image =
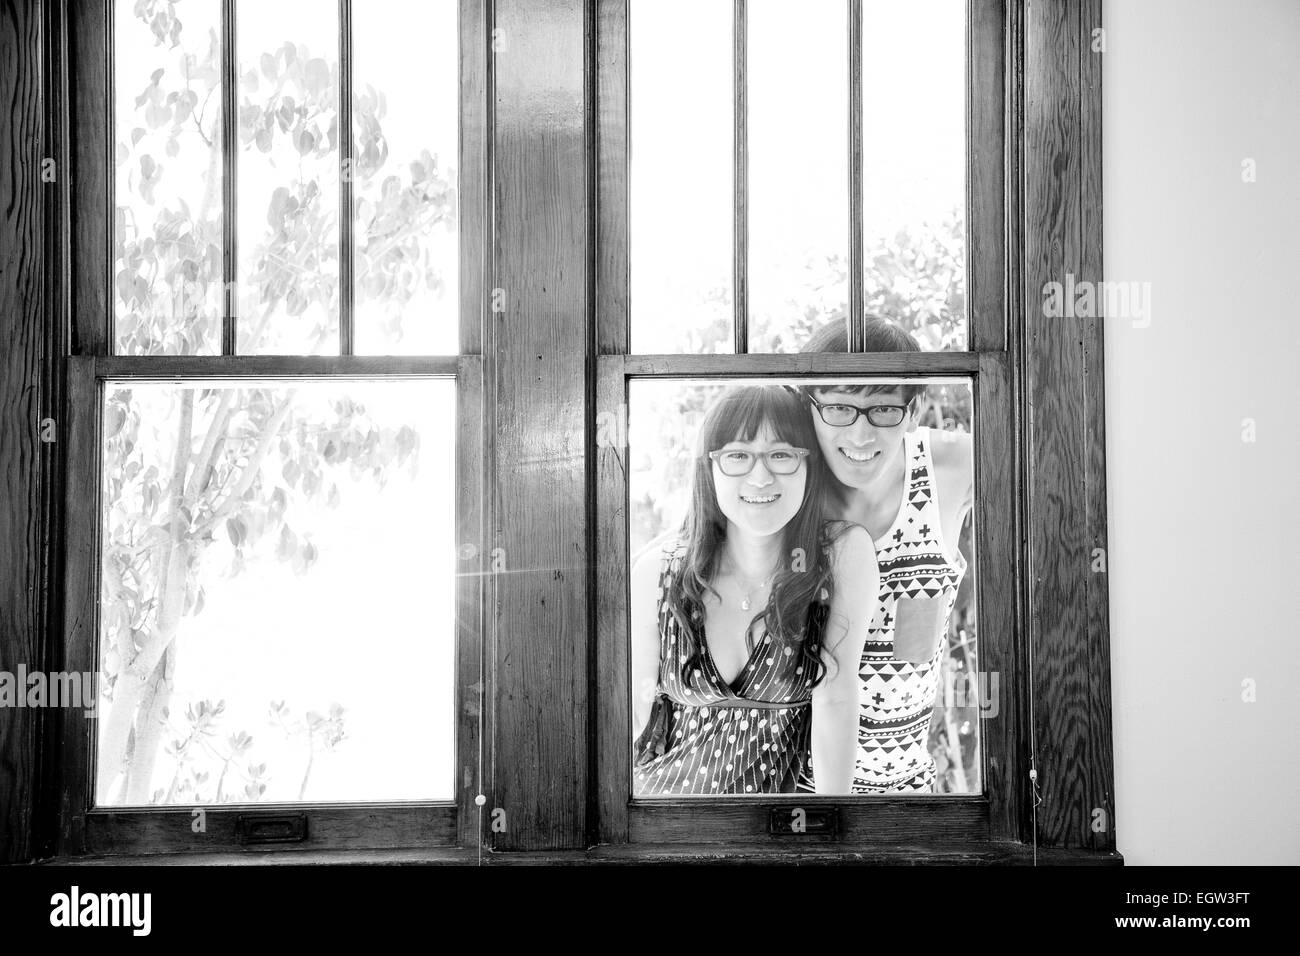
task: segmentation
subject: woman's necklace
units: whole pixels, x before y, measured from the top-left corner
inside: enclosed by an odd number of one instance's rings
[[[774,572],[756,586],[745,593],[740,605],[742,610],[747,611],[751,609],[751,605],[754,594],[770,584],[776,576],[776,572]]]

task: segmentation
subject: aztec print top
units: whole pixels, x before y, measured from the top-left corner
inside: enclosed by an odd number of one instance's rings
[[[744,669],[732,684],[726,684],[705,644],[697,665],[687,670],[688,659],[681,646],[681,625],[668,607],[666,596],[673,575],[679,571],[685,548],[680,544],[664,553],[659,581],[658,613],[660,637],[659,693],[646,728],[636,743],[633,788],[635,796],[793,792],[810,750],[811,679],[794,648],[779,648],[767,634],[755,646]],[[804,640],[819,642],[829,605],[815,604]]]
[[[897,516],[889,532],[875,542],[880,572],[878,601],[868,631],[860,672],[862,687],[854,793],[929,792],[934,789],[935,765],[928,748],[928,732],[937,695],[948,622],[967,564],[960,552],[950,562],[943,536],[931,454],[931,428],[919,427],[905,437],[908,471]],[[799,790],[813,790],[811,757],[808,770],[799,782]],[[896,657],[896,646],[907,649]]]

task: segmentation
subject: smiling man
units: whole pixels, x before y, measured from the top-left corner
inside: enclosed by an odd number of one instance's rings
[[[971,435],[917,427],[918,405],[925,386],[904,384],[842,385],[803,387],[822,455],[834,477],[831,516],[865,526],[875,543],[879,561],[879,586],[860,667],[862,686],[857,755],[853,786],[854,793],[927,792],[934,790],[935,766],[928,749],[928,731],[936,698],[949,617],[967,564],[957,547],[960,533],[973,504],[973,465]],[[882,318],[867,317],[865,352],[919,351],[919,346],[904,330]],[[844,322],[822,328],[805,347],[804,352],[848,351]],[[813,787],[810,774],[801,783],[801,789]]]

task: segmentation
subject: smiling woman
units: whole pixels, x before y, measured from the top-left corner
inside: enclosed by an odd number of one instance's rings
[[[818,783],[821,792],[847,792],[851,776],[857,713],[856,659],[860,656],[871,590],[843,586],[875,575],[874,557],[863,530],[826,520],[824,467],[810,447],[815,439],[801,401],[791,389],[757,385],[728,389],[709,407],[699,431],[691,466],[691,501],[679,531],[666,534],[639,559],[632,573],[632,675],[641,692],[634,704],[636,791],[639,795],[791,792],[814,753],[828,770]]]
[[[968,381],[875,378],[791,380],[783,385],[637,379],[629,388],[630,604],[635,796],[810,791],[829,793],[980,793],[979,698],[972,560],[971,391]],[[777,734],[775,739],[757,738],[761,781],[736,778],[752,733]],[[836,707],[818,708],[818,692],[829,701],[838,693],[852,697],[847,732]],[[852,682],[835,682],[841,663]],[[743,732],[727,721],[738,712]],[[776,629],[788,627],[785,647]],[[846,756],[834,749],[847,739]]]

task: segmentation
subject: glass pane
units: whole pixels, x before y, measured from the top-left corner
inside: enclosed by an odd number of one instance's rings
[[[862,794],[881,792],[973,793],[980,792],[979,717],[996,717],[997,689],[978,668],[970,507],[972,398],[969,380],[807,379],[761,385],[736,381],[633,380],[628,393],[633,737],[633,794],[640,797],[809,791]],[[832,730],[853,736],[855,757],[828,779],[816,773],[807,670],[815,641],[847,616],[861,641],[859,711]],[[825,517],[861,523],[875,542],[875,558],[837,564],[815,537],[839,528]],[[875,594],[855,612],[835,603],[864,578]],[[834,425],[823,420],[808,396],[830,405],[880,406],[867,413],[826,409]],[[818,617],[825,597],[830,599],[830,624]],[[781,610],[776,637],[769,626],[774,608]]]
[[[629,226],[631,351],[638,353],[712,353],[733,351],[733,153],[732,2],[723,0],[629,0],[630,141],[630,197]]]
[[[102,696],[97,722],[97,803],[108,806],[435,799],[452,797],[453,717],[455,382],[425,380],[398,382],[264,382],[206,387],[172,384],[107,383],[103,420],[103,540],[99,665]]]
[[[220,4],[214,0],[196,0],[181,7],[171,4],[143,4],[120,0],[114,6],[114,147],[115,151],[114,282],[114,351],[119,354],[214,354],[220,351],[222,300],[222,172],[221,163]]]
[[[864,0],[863,61],[864,216],[865,310],[905,326],[926,350],[962,350],[967,347],[965,215],[965,0],[927,0],[902,4],[893,0]]]
[[[338,5],[332,0],[284,0],[276,3],[240,3],[237,16],[239,99],[238,206],[238,267],[239,301],[237,351],[242,354],[338,354],[338,313],[339,178],[338,121]]]
[[[848,26],[845,0],[805,0],[797,5],[755,2],[748,5],[749,306],[750,352],[797,352],[812,332],[830,320],[843,321],[847,312],[849,211],[848,150]]]
[[[458,160],[458,54],[457,5],[449,0],[371,0],[353,7],[353,73],[355,297],[355,350],[357,354],[457,354],[458,346],[457,164]]]

